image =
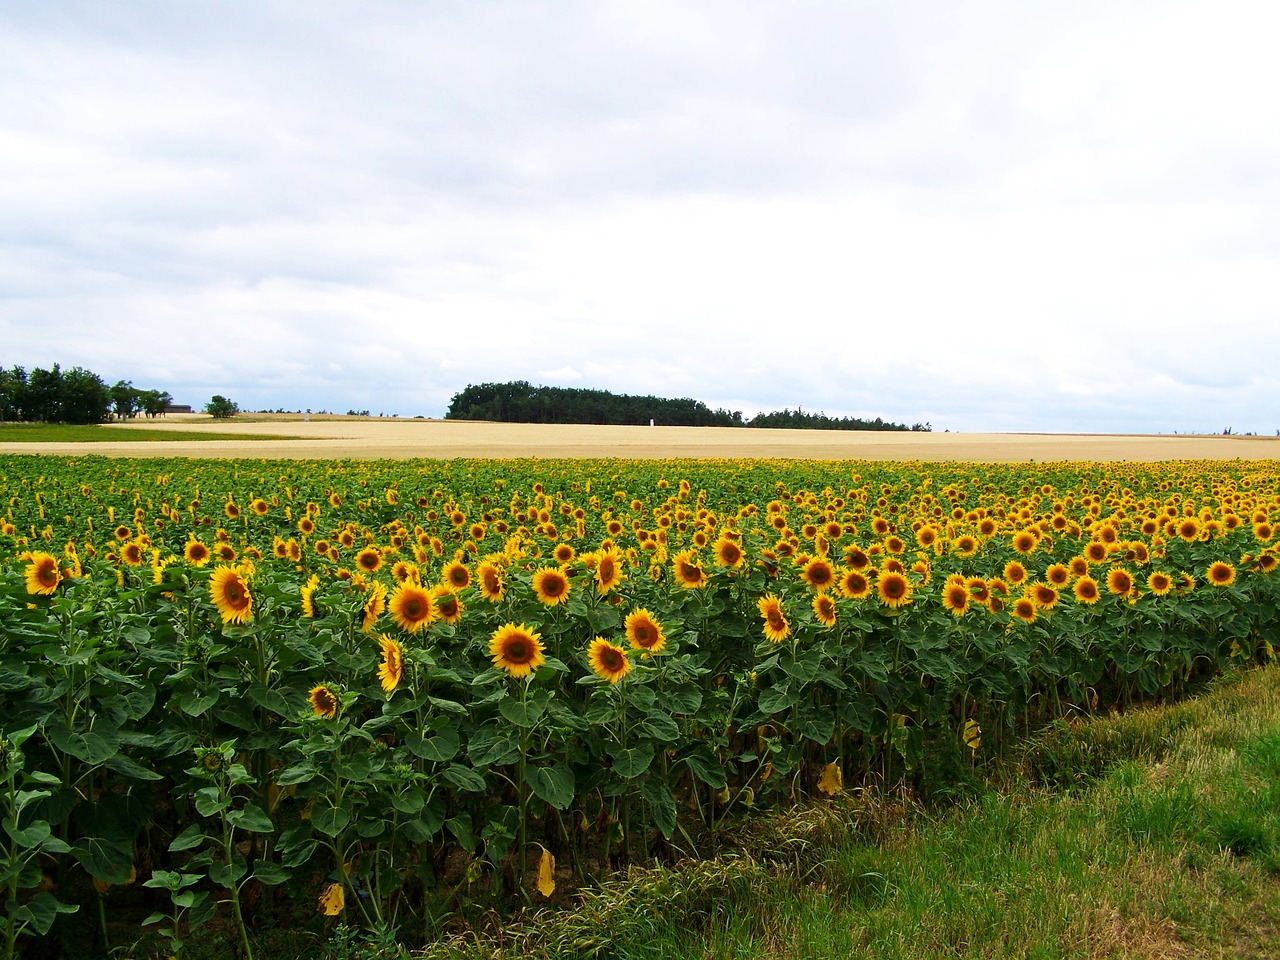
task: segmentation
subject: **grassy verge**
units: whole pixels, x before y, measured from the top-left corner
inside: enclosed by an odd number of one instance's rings
[[[261,434],[222,434],[193,430],[163,430],[95,425],[5,423],[0,425],[0,443],[79,442],[120,442],[254,440],[302,439]]]
[[[427,951],[432,958],[564,957],[763,958],[874,956],[879,958],[992,957],[1280,957],[1280,666],[1233,675],[1193,701],[1047,730],[970,800],[942,810],[924,808],[902,798],[857,793],[751,826],[730,855],[676,869],[639,869],[583,896],[575,909],[532,913],[500,928],[458,934]]]

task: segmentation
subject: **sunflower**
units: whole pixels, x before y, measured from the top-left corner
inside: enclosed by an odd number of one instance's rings
[[[850,599],[863,599],[870,593],[871,587],[870,581],[866,575],[858,570],[847,570],[840,580],[840,589],[843,595]]]
[[[612,549],[599,551],[596,561],[594,577],[598,594],[604,596],[620,584],[625,577],[620,566],[621,554]]]
[[[866,569],[870,566],[871,562],[870,556],[860,548],[855,545],[851,545],[845,548],[845,559],[848,566],[854,570],[861,571]]]
[[[252,512],[258,516],[265,516],[269,511],[269,506],[265,501],[260,498],[254,498],[249,505]]]
[[[314,594],[319,584],[319,576],[314,574],[299,588],[299,593],[302,616],[306,618],[314,618],[316,614],[314,599]]]
[[[944,589],[942,599],[943,607],[955,616],[962,616],[968,611],[971,595],[967,586],[962,582],[951,582]]]
[[[506,671],[510,677],[528,677],[545,662],[540,635],[531,631],[527,626],[508,623],[494,631],[490,643],[490,653],[494,667]]]
[[[450,626],[456,625],[461,619],[464,608],[457,595],[447,584],[439,584],[429,591],[431,599],[435,606],[436,612],[441,622]]]
[[[588,660],[592,670],[601,679],[615,684],[622,680],[632,668],[632,663],[628,658],[624,649],[601,637],[597,636],[590,644],[588,650]]]
[[[1011,542],[1014,550],[1023,555],[1028,555],[1034,552],[1039,542],[1039,536],[1035,531],[1027,529],[1019,531],[1013,535]]]
[[[492,603],[496,603],[502,600],[505,593],[505,584],[500,569],[490,561],[482,561],[476,568],[476,578],[480,594],[483,598]]]
[[[666,641],[661,623],[654,618],[646,608],[636,608],[625,618],[624,627],[628,641],[633,648],[641,649],[651,653],[659,653],[664,649]]]
[[[435,606],[429,593],[419,585],[409,580],[399,584],[391,594],[388,604],[388,609],[396,625],[406,633],[416,634],[426,627],[435,619],[436,611]]]
[[[386,608],[387,589],[385,585],[380,582],[375,581],[368,586],[366,599],[362,612],[362,632],[370,633],[379,618]]]
[[[1088,575],[1089,571],[1089,563],[1087,559],[1082,556],[1075,556],[1069,561],[1068,567],[1071,577],[1076,578]]]
[[[1071,573],[1069,569],[1066,565],[1060,563],[1051,564],[1046,570],[1045,575],[1046,581],[1058,588],[1065,586],[1069,581],[1071,577]]]
[[[122,542],[132,538],[132,530],[126,525],[121,524],[114,529],[113,534],[115,539]]]
[[[137,540],[132,540],[122,545],[120,551],[120,558],[122,562],[129,566],[141,566],[144,556],[144,551],[141,542]]]
[[[1085,546],[1083,555],[1088,562],[1093,563],[1100,563],[1106,560],[1110,552],[1106,543],[1094,540]]]
[[[1194,542],[1200,539],[1201,533],[1201,528],[1198,520],[1194,517],[1187,517],[1176,523],[1175,532],[1178,537],[1188,543]]]
[[[232,501],[228,501],[224,507],[224,513],[227,518],[232,520],[237,519],[240,515],[240,508]]]
[[[1206,576],[1207,583],[1215,587],[1226,587],[1235,582],[1236,570],[1231,564],[1224,561],[1217,561],[1209,566]]]
[[[835,582],[835,574],[831,564],[824,558],[818,557],[810,560],[804,567],[801,575],[806,584],[815,591],[826,592]]]
[[[1091,605],[1097,602],[1100,597],[1099,585],[1092,577],[1087,574],[1078,578],[1073,587],[1073,594],[1077,601],[1083,604]]]
[[[1059,599],[1059,592],[1050,584],[1043,582],[1038,582],[1030,585],[1026,588],[1026,595],[1030,597],[1039,609],[1050,610],[1055,607]]]
[[[705,573],[698,559],[692,550],[687,550],[677,553],[672,559],[672,566],[676,580],[683,589],[699,589],[705,586],[707,581]]]
[[[736,541],[725,536],[721,536],[713,545],[713,553],[716,565],[730,569],[739,569],[744,562],[744,554],[742,548]]]
[[[314,687],[309,691],[309,700],[313,711],[316,716],[332,720],[336,715],[339,704],[338,698],[328,686],[322,684]]]
[[[252,618],[252,598],[248,585],[243,578],[239,569],[231,566],[219,566],[214,569],[209,582],[210,597],[218,610],[224,623],[241,624],[249,622]]]
[[[1016,600],[1013,605],[1013,616],[1027,623],[1033,623],[1037,618],[1037,610],[1035,602],[1029,597],[1024,596]]]
[[[766,639],[774,643],[779,643],[790,635],[790,625],[783,612],[780,599],[771,593],[760,598],[757,603],[758,609],[763,619],[763,631]]]
[[[910,603],[912,590],[911,584],[901,572],[882,572],[877,579],[876,587],[880,603],[885,606],[892,608],[900,607]]]
[[[441,582],[446,583],[454,590],[462,590],[468,587],[471,581],[471,574],[466,564],[456,560],[445,565],[441,572]]]
[[[1163,597],[1170,593],[1173,588],[1173,579],[1167,574],[1160,571],[1154,571],[1147,577],[1147,585],[1153,595]]]
[[[815,618],[826,627],[835,626],[837,611],[835,602],[828,593],[820,593],[813,599],[813,610]]]
[[[372,573],[377,571],[382,565],[382,557],[380,551],[376,548],[371,546],[364,548],[357,553],[355,560],[355,565],[361,570],[367,573]]]
[[[538,600],[545,605],[550,606],[560,605],[567,601],[570,591],[569,580],[562,569],[551,567],[542,567],[533,574],[532,585]]]
[[[1021,562],[1015,560],[1007,563],[1003,569],[1003,576],[1010,584],[1017,585],[1024,583],[1028,575],[1026,568]]]
[[[27,593],[39,595],[52,595],[61,581],[62,577],[57,558],[46,552],[36,551],[29,554],[29,562],[25,569],[25,580]]]
[[[1107,589],[1110,593],[1120,596],[1127,596],[1133,588],[1133,579],[1127,570],[1121,567],[1114,567],[1108,572],[1106,580]]]
[[[380,635],[379,640],[381,655],[381,662],[378,669],[378,676],[381,682],[382,689],[389,694],[395,690],[403,677],[404,665],[404,651],[399,642],[385,635]]]

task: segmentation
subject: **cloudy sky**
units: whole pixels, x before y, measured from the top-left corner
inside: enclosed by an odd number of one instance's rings
[[[1280,431],[1280,11],[1274,0],[991,2],[678,0],[501,2],[225,2],[6,0],[0,4],[0,366],[79,366],[201,406],[217,392],[250,409],[302,409],[438,416],[466,384],[509,380],[696,399],[747,414],[787,407],[972,431]]]

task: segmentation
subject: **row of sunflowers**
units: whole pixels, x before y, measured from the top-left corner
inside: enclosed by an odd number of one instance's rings
[[[179,953],[185,936],[215,915],[230,917],[246,939],[274,900],[313,897],[322,913],[373,925],[430,926],[433,906],[478,889],[538,898],[588,881],[629,858],[696,856],[723,823],[758,808],[862,785],[937,784],[1036,722],[1170,694],[1229,665],[1274,657],[1280,492],[1274,463],[1008,465],[786,461],[144,461],[0,457],[0,709],[11,956],[21,935],[46,935],[88,896],[106,902],[145,887],[151,922]]]

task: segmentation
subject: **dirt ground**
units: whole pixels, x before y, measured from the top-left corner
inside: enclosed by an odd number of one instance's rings
[[[216,442],[188,441],[64,443],[0,443],[0,452],[141,457],[330,459],[493,458],[785,458],[1005,462],[1028,461],[1162,461],[1188,459],[1272,459],[1280,456],[1280,437],[1205,435],[987,434],[830,431],[770,429],[518,424],[418,419],[326,417],[291,415],[248,415],[221,422],[196,414],[130,422],[129,428],[207,432]],[[269,440],[235,440],[236,434],[280,436]]]

